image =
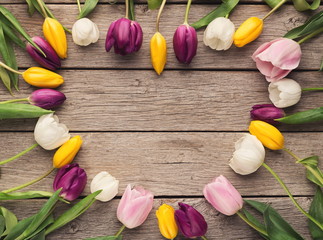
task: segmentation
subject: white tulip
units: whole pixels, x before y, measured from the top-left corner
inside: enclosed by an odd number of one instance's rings
[[[285,78],[278,81],[270,83],[268,89],[269,93],[269,97],[272,102],[275,106],[279,108],[283,108],[291,106],[296,104],[300,100],[302,91],[301,86],[295,81],[291,79]]]
[[[250,134],[246,134],[235,143],[235,151],[231,160],[230,161],[229,165],[235,172],[239,174],[244,175],[250,174],[254,172],[261,166],[264,161],[265,157],[265,150],[263,144],[254,136]]]
[[[222,17],[217,17],[219,18],[214,19],[207,27],[204,33],[203,41],[206,46],[208,46],[213,49],[218,50],[226,50],[230,48],[233,42],[233,36],[235,32],[235,27],[233,23],[232,23],[230,19]]]
[[[90,186],[91,192],[92,193],[93,193],[99,190],[103,190],[100,194],[96,196],[96,199],[102,201],[102,202],[106,202],[112,199],[117,195],[119,186],[119,181],[107,172],[103,171],[99,173],[93,178],[93,179]]]
[[[74,43],[81,46],[86,46],[92,43],[94,43],[98,41],[99,37],[99,30],[96,24],[89,19],[87,18],[81,18],[75,22],[72,28],[72,35]]]
[[[37,143],[43,148],[47,150],[52,150],[59,147],[60,146],[70,139],[70,136],[69,131],[65,124],[59,123],[59,120],[57,116],[52,113],[50,114],[44,115],[39,118],[34,130],[34,136]]]

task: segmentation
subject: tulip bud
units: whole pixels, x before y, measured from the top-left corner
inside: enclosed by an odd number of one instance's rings
[[[173,46],[176,57],[177,58],[179,62],[189,64],[192,60],[195,55],[196,55],[197,47],[198,43],[196,30],[192,27],[185,24],[181,25],[177,28],[173,37]]]
[[[184,203],[178,203],[180,209],[175,211],[175,217],[178,227],[184,236],[188,238],[194,238],[204,236],[207,231],[207,224],[204,218],[196,209],[189,205]]]
[[[33,92],[28,99],[31,104],[45,109],[50,109],[54,108],[63,104],[66,99],[66,96],[61,92],[56,90],[50,89],[38,89]]]
[[[99,38],[99,30],[96,24],[89,19],[87,18],[81,18],[75,22],[72,28],[72,35],[74,43],[81,46],[88,46],[89,44],[97,42]]]
[[[27,52],[37,63],[46,68],[52,70],[56,70],[56,69],[61,67],[61,63],[60,60],[55,51],[47,41],[40,37],[37,36],[32,38],[32,39],[37,46],[45,53],[46,57],[37,49],[34,47],[29,43],[27,43],[26,48]]]
[[[132,190],[130,185],[128,185],[119,203],[117,211],[117,217],[120,222],[124,224],[127,228],[131,229],[140,226],[146,219],[153,206],[153,194],[141,187],[136,187]]]
[[[173,239],[177,236],[178,232],[178,228],[175,219],[175,211],[173,207],[169,205],[165,204],[159,207],[159,208],[156,212],[156,216],[158,220],[159,228],[160,232],[165,238],[169,239]]]
[[[56,52],[59,57],[63,59],[67,57],[67,44],[66,35],[63,27],[57,20],[52,18],[46,17],[43,24],[43,33],[46,39]]]
[[[261,166],[264,161],[265,157],[265,150],[261,142],[254,136],[246,133],[243,137],[238,140],[235,144],[235,151],[231,160],[230,161],[229,165],[235,172],[239,174],[244,175],[250,174],[254,172]]]
[[[35,127],[34,132],[35,141],[43,148],[47,150],[52,150],[59,147],[60,146],[70,139],[70,136],[69,131],[65,124],[59,123],[59,120],[57,116],[52,113],[51,114],[47,114],[42,116],[39,118]]]
[[[207,27],[204,32],[204,34],[203,41],[205,45],[210,47],[211,49],[220,50],[226,50],[230,48],[233,42],[233,36],[235,32],[235,27],[233,23],[232,23],[230,19],[222,17],[217,17],[219,18],[214,19]]]
[[[261,34],[263,27],[263,20],[256,17],[251,17],[241,24],[239,28],[236,31],[233,37],[234,41],[234,44],[238,47],[242,47],[247,44],[253,41]]]
[[[167,53],[167,48],[166,41],[162,34],[160,32],[156,32],[152,38],[151,39],[150,43],[151,61],[154,68],[157,74],[160,75],[163,70],[166,63]]]
[[[87,177],[86,173],[84,169],[80,168],[78,164],[69,164],[59,169],[53,183],[53,190],[56,191],[61,188],[60,196],[69,201],[72,201],[79,197],[80,195],[83,191],[86,185],[87,181]]]
[[[60,168],[70,163],[71,163],[81,147],[82,143],[83,142],[81,137],[79,136],[75,136],[64,143],[55,153],[53,159],[53,166],[56,168]]]
[[[272,102],[276,107],[283,108],[291,106],[297,104],[301,98],[302,90],[300,85],[295,81],[291,79],[290,79],[285,78],[275,82],[271,82],[268,87],[269,97]]]
[[[249,126],[249,132],[260,140],[264,146],[272,150],[278,150],[284,148],[284,138],[280,131],[275,127],[265,122],[257,120],[251,121],[251,122]]]
[[[229,181],[228,179],[221,175],[216,178],[210,183],[205,186],[203,192],[204,196],[209,203],[218,211],[228,216],[234,215],[236,213],[243,207],[243,202],[242,198],[240,194]]]
[[[135,52],[139,51],[140,47],[141,47],[143,38],[143,34],[141,26],[136,21],[132,21],[126,18],[122,18],[115,21],[111,24],[107,33],[106,41],[105,46],[107,52],[109,52],[114,45],[114,50],[116,54],[125,55]]]
[[[107,172],[103,171],[99,173],[93,178],[93,179],[90,186],[91,192],[92,193],[93,193],[99,190],[103,190],[101,193],[96,196],[96,199],[105,202],[109,201],[115,197],[118,193],[119,183],[119,181]]]
[[[50,88],[55,88],[59,86],[64,83],[64,80],[62,76],[46,69],[38,67],[31,67],[26,70],[22,75],[25,81],[29,84],[33,86],[39,87]]]
[[[285,115],[284,111],[281,109],[276,107],[272,104],[259,104],[253,106],[251,111],[250,112],[251,118],[254,120],[259,120],[264,121],[268,123],[273,124],[278,123],[274,120],[276,119],[284,117]]]

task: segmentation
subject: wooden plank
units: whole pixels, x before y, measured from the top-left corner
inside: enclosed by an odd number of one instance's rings
[[[168,43],[168,62],[165,68],[174,69],[255,69],[255,64],[250,58],[253,52],[263,43],[282,36],[289,30],[305,21],[309,14],[297,12],[292,6],[285,6],[266,21],[264,31],[261,37],[253,43],[243,48],[237,48],[233,46],[229,51],[221,52],[216,52],[204,46],[202,39],[203,37],[203,31],[199,31],[198,35],[199,41],[198,51],[197,55],[189,66],[178,63],[173,53],[172,46],[172,37],[174,32],[178,25],[182,24],[185,9],[185,5],[170,5],[166,7],[161,20],[161,31],[165,36]],[[124,5],[102,5],[90,16],[93,21],[97,23],[101,33],[100,39],[98,43],[86,48],[77,46],[72,41],[71,36],[68,36],[68,43],[69,47],[68,58],[63,64],[63,68],[137,68],[142,69],[151,68],[149,48],[149,40],[155,31],[155,19],[157,12],[148,10],[146,5],[136,5],[136,12],[137,20],[141,23],[144,34],[144,40],[142,48],[138,53],[126,57],[118,56],[112,52],[106,54],[104,45],[107,30],[110,23],[124,15]],[[317,70],[320,65],[323,49],[323,47],[318,37],[302,45],[303,54],[301,63],[298,69],[310,69]],[[43,19],[37,14],[32,18],[28,17],[25,7],[20,5],[6,5],[14,14],[31,35],[41,35],[41,26]],[[253,16],[263,17],[268,11],[270,7],[263,5],[240,5],[236,9],[230,17],[237,27],[247,18]],[[60,21],[70,29],[78,13],[77,7],[73,5],[49,5],[53,12],[60,13]],[[210,11],[215,5],[194,5],[191,10],[191,15],[190,22],[195,21]],[[28,67],[35,64],[22,50],[17,51],[19,66],[24,67]],[[174,13],[184,13],[175,15]]]
[[[257,71],[166,71],[159,77],[152,71],[132,71],[130,77],[129,71],[120,71],[114,70],[110,71],[96,70],[87,71],[79,70],[66,70],[58,72],[64,76],[66,83],[59,89],[66,94],[67,100],[62,107],[58,108],[57,113],[62,121],[68,125],[71,130],[76,131],[206,131],[246,131],[249,123],[249,112],[253,104],[270,103],[267,90],[268,84],[262,75]],[[288,114],[316,107],[323,106],[322,92],[308,92],[303,94],[301,101],[295,106],[285,110]],[[321,72],[294,72],[289,76],[297,81],[304,87],[315,87],[322,86]],[[11,130],[18,131],[33,130],[36,120],[7,120],[1,121],[0,130]],[[323,124],[321,123],[294,126],[281,124],[280,129],[290,131],[323,131]],[[28,96],[34,89],[26,84],[21,84],[21,91],[14,96],[18,98],[23,98]],[[10,97],[6,90],[2,88],[0,96],[0,101],[10,99]]]
[[[230,240],[239,239],[254,239],[252,240],[262,239],[257,232],[249,227],[237,216],[228,217],[219,213],[209,204],[203,199],[181,198],[172,198],[168,199],[155,199],[154,204],[154,208],[143,225],[134,229],[126,229],[124,232],[124,239],[138,240],[147,239],[161,240],[163,239],[159,232],[155,212],[160,205],[164,203],[170,204],[177,210],[177,202],[184,202],[193,206],[203,214],[208,224],[208,230],[206,236],[209,240],[220,239],[226,239]],[[85,213],[75,220],[62,228],[51,233],[47,239],[64,239],[68,240],[81,239],[100,236],[111,235],[115,234],[121,226],[116,217],[116,211],[119,200],[112,200],[111,202],[105,203],[96,202]],[[292,204],[288,198],[258,198],[254,200],[271,203],[272,205],[305,239],[310,239],[309,233],[307,227],[307,220]],[[17,214],[19,219],[28,216],[37,212],[44,200],[29,200],[27,201],[2,202],[2,205]],[[310,198],[296,198],[306,211],[309,208]],[[58,215],[62,212],[67,209],[66,205],[60,204],[56,213]],[[183,235],[179,235],[176,239],[184,239]]]
[[[286,195],[274,178],[263,168],[249,176],[241,176],[234,173],[228,165],[230,159],[234,150],[234,144],[244,133],[103,133],[79,133],[84,139],[83,147],[74,161],[87,171],[89,183],[99,171],[108,171],[120,181],[120,194],[129,182],[130,183],[143,185],[154,192],[156,196],[173,196],[177,195],[190,196],[201,196],[203,187],[215,177],[221,174],[227,177],[243,195],[254,196]],[[4,190],[22,184],[39,176],[46,172],[52,165],[51,161],[54,151],[45,151],[39,147],[15,161],[1,166],[1,176],[0,189]],[[304,167],[295,163],[291,157],[282,151],[267,151],[266,163],[274,169],[285,182],[293,194],[300,195],[312,195],[315,187],[306,180]],[[307,157],[311,155],[323,156],[323,151],[320,144],[323,133],[285,133],[286,147],[291,149],[300,157]],[[33,133],[16,133],[10,132],[0,134],[1,161],[33,144]],[[51,191],[54,174],[39,183],[27,188],[31,190],[44,190]],[[89,193],[89,187],[86,187],[85,194]]]

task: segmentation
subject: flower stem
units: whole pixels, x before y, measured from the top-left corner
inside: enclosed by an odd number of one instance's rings
[[[312,33],[307,35],[303,38],[298,41],[299,44],[301,44],[311,38],[323,32],[323,27],[322,27],[318,29],[313,32]]]
[[[78,7],[80,13],[81,11],[81,7],[80,0],[77,0],[77,3]]]
[[[0,60],[0,66],[14,73],[22,75],[24,73],[15,70],[12,68],[8,66],[2,62]]]
[[[323,230],[323,226],[315,219],[302,208],[297,202],[294,198],[293,196],[285,184],[280,178],[267,164],[263,163],[262,165],[273,175],[283,188],[294,204],[300,211],[302,213],[309,219],[314,223],[322,230]]]
[[[156,31],[159,32],[159,26],[161,14],[163,10],[167,0],[163,0],[161,5],[159,9],[158,16],[157,14],[156,27]]]
[[[323,91],[323,87],[319,87],[317,88],[302,88],[302,91]]]
[[[126,13],[125,18],[129,19],[129,0],[125,0]]]
[[[41,180],[51,174],[55,169],[56,168],[51,168],[50,170],[43,175],[31,181],[16,187],[6,190],[2,191],[4,193],[9,193],[14,191],[19,190],[35,183]]]
[[[202,239],[204,240],[208,240],[205,236],[201,236]]]
[[[37,0],[38,3],[40,7],[42,12],[43,12],[44,17],[47,18],[48,16],[48,15],[45,9],[43,4],[44,4],[42,0]]]
[[[14,160],[18,158],[26,153],[27,153],[31,150],[38,146],[38,143],[33,144],[31,147],[30,147],[21,152],[16,155],[12,157],[7,159],[0,162],[0,165],[2,165],[9,162]]]
[[[188,17],[192,1],[193,0],[188,0],[187,4],[186,9],[184,20],[184,24],[187,25],[188,25]]]
[[[244,214],[239,211],[238,210],[237,215],[251,227],[260,233],[266,236],[268,236],[267,232],[261,229],[250,221],[244,216]]]
[[[284,4],[287,0],[282,0],[281,2],[276,5],[273,9],[264,16],[262,20],[263,20],[263,21],[273,13]]]
[[[115,238],[119,237],[119,236],[123,231],[126,227],[124,224],[119,230],[114,237],[117,237]]]
[[[0,102],[0,104],[12,103],[17,102],[25,101],[29,101],[28,98],[23,98],[19,99],[16,99],[4,101]]]
[[[300,158],[295,155],[292,151],[286,148],[281,149],[283,150],[289,154],[295,159],[296,159],[296,161],[302,160]]]

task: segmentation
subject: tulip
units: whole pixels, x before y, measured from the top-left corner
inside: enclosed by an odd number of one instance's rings
[[[131,229],[140,226],[146,219],[153,206],[153,194],[141,187],[136,187],[132,190],[130,185],[128,185],[119,203],[117,210],[117,216],[118,220],[124,224],[127,228]]]
[[[26,70],[26,71],[22,73],[22,75],[25,81],[29,84],[33,86],[39,87],[50,88],[55,88],[59,86],[64,83],[64,81],[63,77],[53,72],[43,68],[37,67],[31,67]]]
[[[37,89],[39,90],[35,90],[28,99],[31,104],[45,109],[50,109],[54,108],[63,104],[66,99],[66,96],[61,92],[56,90],[50,89]]]
[[[91,182],[90,189],[91,189],[91,193],[93,193],[99,190],[103,190],[100,194],[96,196],[96,199],[105,202],[109,201],[115,197],[118,193],[119,183],[119,181],[107,172],[103,171],[102,171],[95,176]]]
[[[39,48],[45,53],[46,57],[38,50],[29,43],[27,43],[26,48],[27,52],[37,63],[46,68],[52,70],[56,70],[56,69],[61,67],[61,63],[60,60],[55,51],[47,41],[40,37],[37,36],[32,38],[32,39]]]
[[[207,231],[207,224],[204,218],[196,209],[189,205],[184,203],[178,203],[180,208],[180,209],[175,211],[175,217],[178,227],[184,236],[188,238],[193,238],[200,237],[204,236]]]
[[[34,133],[35,141],[42,147],[47,150],[52,150],[59,147],[60,146],[70,139],[70,135],[68,129],[64,124],[60,123],[58,117],[52,113],[50,114],[44,115],[39,118],[37,123],[35,127]]]
[[[160,32],[156,32],[152,38],[151,39],[150,43],[151,61],[154,68],[157,74],[160,75],[163,70],[166,63],[167,54],[167,50],[166,41],[162,34]]]
[[[254,120],[261,120],[271,124],[273,124],[278,123],[274,120],[280,118],[281,118],[285,116],[285,114],[283,110],[274,106],[273,104],[259,104],[253,106],[251,111],[250,112],[251,118]]]
[[[81,137],[79,135],[72,138],[71,138],[62,145],[55,153],[53,159],[53,166],[56,168],[60,168],[72,162],[74,158],[80,149],[83,142]]]
[[[243,137],[238,140],[235,144],[235,151],[231,160],[230,161],[229,165],[235,172],[239,174],[244,175],[250,174],[256,171],[261,166],[264,161],[265,157],[265,150],[261,142],[254,136],[246,133]]]
[[[177,58],[179,62],[183,63],[190,64],[193,58],[196,54],[197,48],[198,43],[196,30],[192,27],[188,25],[184,24],[182,25],[181,25],[177,28],[173,37],[173,46],[176,57]]]
[[[66,35],[62,25],[55,19],[47,17],[46,17],[43,24],[43,33],[46,39],[56,52],[59,57],[63,59],[67,57],[67,44]]]
[[[283,108],[291,106],[297,104],[301,98],[302,90],[299,84],[295,81],[294,80],[285,78],[279,81],[270,83],[268,88],[269,96],[269,97],[272,102],[276,107]]]
[[[284,138],[280,131],[275,127],[265,122],[258,120],[251,121],[251,122],[249,126],[249,132],[260,140],[264,146],[272,150],[276,150],[283,149],[284,147]]]
[[[68,164],[63,167],[58,171],[53,183],[53,187],[54,191],[56,191],[61,188],[60,196],[67,200],[72,201],[79,197],[80,195],[83,191],[86,185],[87,181],[87,177],[86,173],[84,169],[80,168],[78,164]]]
[[[266,78],[268,82],[276,81],[281,79],[288,75],[292,70],[298,67],[302,55],[300,45],[293,40],[285,38],[280,38],[263,44],[253,53],[252,58],[256,63],[258,69]]]
[[[240,26],[235,33],[233,37],[234,41],[234,44],[238,47],[242,47],[249,43],[253,41],[261,34],[263,27],[263,20],[256,17],[251,17],[241,24]]]
[[[230,48],[233,42],[233,36],[235,32],[235,27],[233,23],[232,23],[230,19],[222,17],[217,17],[219,18],[214,19],[207,27],[204,33],[203,41],[205,45],[210,47],[211,49],[220,50],[226,50]]]
[[[105,46],[107,52],[109,52],[114,45],[114,50],[116,54],[125,55],[130,54],[139,50],[142,44],[143,36],[142,28],[136,21],[132,21],[126,18],[122,18],[113,22],[110,26],[107,34]]]
[[[160,232],[165,238],[169,239],[173,239],[177,236],[178,232],[178,228],[175,219],[175,211],[173,207],[169,205],[165,204],[159,207],[159,208],[156,212],[156,216],[158,220],[159,228]]]
[[[87,18],[81,18],[75,22],[72,28],[72,35],[74,43],[81,46],[86,46],[92,43],[94,43],[98,41],[99,37],[99,30],[96,24],[89,19]]]
[[[242,198],[240,194],[229,181],[228,179],[221,175],[216,178],[210,183],[205,186],[203,192],[204,196],[209,203],[218,211],[228,216],[234,215],[236,213],[243,207],[243,202]]]

